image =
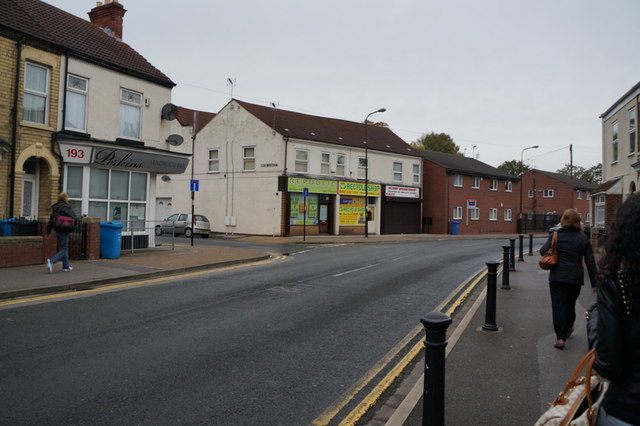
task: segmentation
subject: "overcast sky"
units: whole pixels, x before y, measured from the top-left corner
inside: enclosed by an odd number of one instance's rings
[[[371,116],[371,120],[387,122],[395,133],[409,143],[428,132],[448,133],[467,155],[479,154],[479,160],[494,166],[510,160],[519,160],[524,147],[537,145],[541,148],[524,151],[524,161],[540,170],[555,171],[569,162],[569,145],[573,143],[574,165],[589,167],[601,162],[601,121],[599,116],[640,80],[635,46],[640,36],[640,0],[325,0],[321,1],[299,0],[120,0],[125,8],[123,39],[177,84],[172,96],[175,105],[217,113],[232,97],[228,77],[234,79],[233,97],[266,106],[274,102],[282,109],[361,122],[369,112],[385,107],[388,111]],[[47,0],[51,4],[84,19],[97,2],[86,0]]]

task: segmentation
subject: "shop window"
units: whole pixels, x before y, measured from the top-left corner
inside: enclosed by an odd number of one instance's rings
[[[295,152],[295,171],[302,173],[308,173],[308,165],[309,151],[305,150],[297,149]]]
[[[121,89],[119,121],[119,135],[122,137],[134,139],[140,139],[141,114],[142,94],[126,89]]]
[[[396,182],[402,182],[403,178],[403,164],[400,162],[393,162],[393,180]]]
[[[336,175],[339,176],[345,176],[345,170],[346,158],[345,154],[337,154],[336,157]]]
[[[453,186],[456,187],[462,187],[463,185],[463,176],[459,174],[455,174],[454,177],[454,181]]]
[[[208,172],[213,173],[217,173],[220,171],[219,166],[219,150],[217,149],[209,149],[208,152]]]
[[[243,147],[243,171],[255,171],[255,147]]]
[[[69,75],[67,79],[67,87],[65,107],[65,128],[86,132],[86,127],[88,84],[88,80],[79,76]]]
[[[47,124],[50,80],[50,73],[48,68],[27,62],[25,69],[24,96],[23,103],[23,120],[28,122],[40,124]]]
[[[321,152],[321,174],[327,175],[330,174],[330,160],[331,156],[330,153],[325,152]]]
[[[318,194],[310,194],[305,198],[303,194],[299,193],[290,193],[290,225],[304,225],[306,220],[306,225],[318,225]]]

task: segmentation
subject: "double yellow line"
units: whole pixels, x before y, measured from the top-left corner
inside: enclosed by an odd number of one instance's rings
[[[373,367],[338,400],[332,404],[329,408],[312,422],[313,425],[327,425],[352,401],[363,388],[373,381],[376,376],[414,339],[425,329],[420,325],[415,328],[397,344]],[[382,395],[402,373],[409,364],[417,357],[424,347],[423,341],[419,341],[401,359],[378,383],[360,403],[340,421],[339,425],[354,425],[375,405]],[[442,311],[456,295],[461,294],[445,313],[450,316],[460,307],[479,282],[483,280],[487,273],[485,267],[468,278],[449,295],[435,310]]]

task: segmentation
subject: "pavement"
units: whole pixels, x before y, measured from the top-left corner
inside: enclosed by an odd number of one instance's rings
[[[576,329],[564,350],[555,349],[548,289],[548,273],[537,267],[538,253],[515,262],[515,271],[510,272],[510,290],[502,290],[502,272],[497,276],[496,331],[485,331],[482,326],[486,323],[486,278],[470,293],[465,302],[452,316],[453,321],[447,332],[447,354],[445,372],[445,425],[532,425],[561,390],[578,362],[587,351],[586,325],[583,313],[596,301],[587,283],[578,299]],[[44,264],[0,269],[0,305],[26,296],[88,289],[116,283],[265,260],[283,253],[278,244],[366,243],[445,239],[496,238],[508,244],[509,235],[491,235],[461,236],[421,234],[417,235],[371,236],[366,239],[362,236],[274,237],[242,237],[245,241],[267,247],[264,243],[272,243],[274,248],[265,250],[205,245],[175,244],[130,253],[122,252],[120,258],[72,262],[73,272],[62,272],[60,263],[54,265],[54,273],[48,273]],[[415,363],[402,381],[373,413],[368,414],[364,423],[371,425],[409,426],[422,424],[422,390],[424,363],[423,358]],[[528,253],[528,242],[525,237],[525,253]]]

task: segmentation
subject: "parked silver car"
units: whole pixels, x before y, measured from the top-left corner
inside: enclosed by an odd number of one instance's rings
[[[181,213],[177,213],[171,215],[162,221],[156,226],[155,231],[156,235],[160,236],[164,233],[173,234],[175,229],[175,235],[183,234],[190,239],[193,231],[194,234],[199,235],[203,238],[208,238],[210,234],[210,224],[208,220],[205,216],[197,214],[193,216],[191,214]]]

